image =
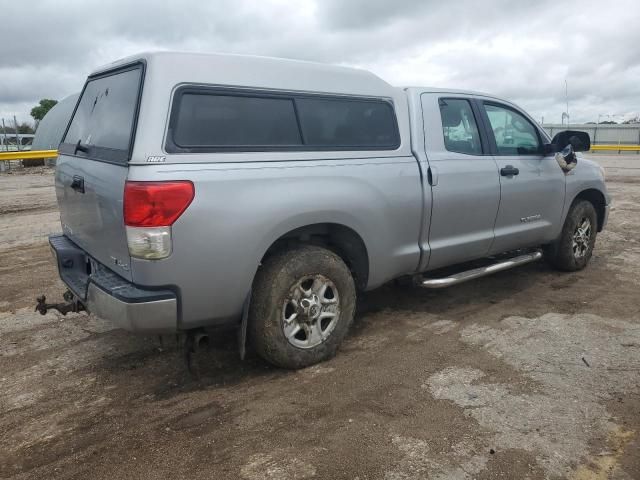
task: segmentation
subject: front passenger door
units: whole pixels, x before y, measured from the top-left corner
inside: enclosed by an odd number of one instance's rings
[[[541,134],[535,124],[521,112],[512,106],[491,101],[481,101],[484,119],[489,131],[489,138],[498,168],[500,183],[500,203],[494,229],[495,238],[490,251],[491,255],[514,249],[539,245],[553,240],[559,232],[565,196],[565,176],[553,156],[545,156]]]

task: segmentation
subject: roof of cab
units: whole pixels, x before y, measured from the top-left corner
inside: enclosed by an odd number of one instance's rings
[[[440,87],[431,87],[411,86],[402,87],[407,91],[413,91],[421,93],[439,93],[456,95],[457,94],[473,96],[492,98],[498,99],[498,97],[488,93],[470,90],[455,89]]]
[[[245,55],[168,52],[153,52],[140,54],[121,59],[96,69],[92,75],[107,71],[140,60],[144,60],[152,77],[164,77],[166,81],[175,83],[196,83],[284,90],[305,91],[384,97],[397,95],[398,90],[371,72],[362,69],[297,60]],[[155,83],[159,78],[153,78]]]

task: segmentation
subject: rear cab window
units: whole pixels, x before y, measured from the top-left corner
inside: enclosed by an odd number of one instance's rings
[[[397,122],[392,104],[384,99],[363,99],[347,97],[331,97],[295,94],[269,94],[245,92],[237,92],[205,87],[181,87],[174,96],[165,148],[168,153],[186,153],[232,151],[379,150],[392,150],[398,148],[400,144]]]
[[[126,164],[130,158],[135,132],[144,71],[143,64],[137,63],[132,65],[88,78],[61,145],[59,149],[60,153],[120,164]]]
[[[460,98],[439,98],[439,104],[445,147],[448,151],[472,155],[483,155],[480,133],[469,100]]]

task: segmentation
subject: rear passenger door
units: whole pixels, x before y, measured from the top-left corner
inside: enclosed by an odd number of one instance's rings
[[[541,244],[553,240],[560,224],[565,195],[565,176],[552,156],[544,156],[542,136],[537,126],[524,113],[510,105],[482,99],[479,103],[487,128],[491,149],[494,153],[499,172],[501,199],[495,226],[495,238],[490,253],[500,253],[508,250]]]
[[[499,203],[500,188],[496,163],[489,150],[485,133],[481,127],[478,110],[471,97],[460,95],[446,95],[435,93],[422,93],[421,98],[424,120],[425,146],[429,167],[432,201],[431,217],[428,236],[430,253],[427,269],[433,269],[485,256],[493,241],[493,229]]]

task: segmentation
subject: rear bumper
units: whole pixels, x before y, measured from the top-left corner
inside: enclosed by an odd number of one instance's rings
[[[177,298],[171,298],[139,302],[128,302],[117,298],[101,288],[98,284],[91,282],[88,286],[87,290],[86,309],[91,313],[99,317],[110,321],[120,328],[134,332],[154,334],[175,332],[177,328]]]
[[[171,333],[177,331],[178,319],[178,298],[175,292],[169,289],[151,290],[136,285],[124,279],[96,261],[64,235],[51,235],[49,240],[52,251],[56,260],[60,277],[86,309],[89,312],[112,323],[118,327],[130,331],[145,334]]]

